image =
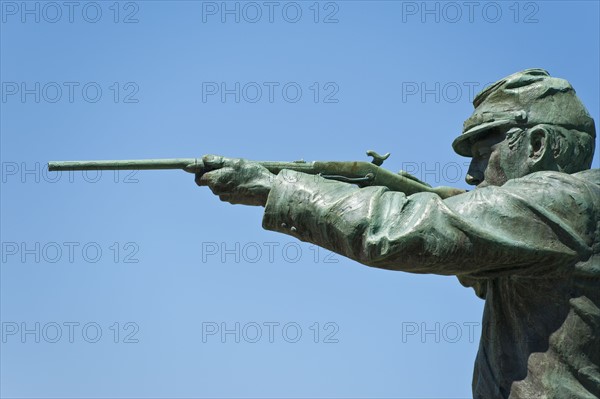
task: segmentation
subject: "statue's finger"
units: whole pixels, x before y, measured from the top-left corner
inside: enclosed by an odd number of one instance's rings
[[[196,174],[196,183],[200,186],[207,186],[212,187],[216,184],[217,180],[219,174],[217,173],[222,169],[219,169],[201,174]]]
[[[204,155],[202,158],[203,163],[206,170],[212,170],[221,168],[224,166],[226,158],[222,156],[209,154],[210,155]]]
[[[233,183],[233,179],[235,175],[235,171],[230,168],[221,168],[205,173],[201,175],[197,175],[196,179],[196,183],[200,186],[209,186],[214,193],[217,194],[222,191],[229,191],[232,187]]]
[[[219,199],[224,202],[230,202],[231,204],[231,198],[232,198],[231,194],[225,193],[219,195]]]

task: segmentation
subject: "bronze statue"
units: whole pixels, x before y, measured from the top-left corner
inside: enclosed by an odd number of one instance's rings
[[[465,181],[477,188],[469,192],[455,191],[446,196],[426,189],[405,193],[376,184],[357,187],[349,182],[328,180],[296,170],[272,171],[260,163],[217,156],[203,156],[201,172],[196,173],[196,184],[210,188],[221,200],[236,204],[265,206],[263,227],[324,247],[368,266],[408,272],[456,275],[463,285],[474,288],[476,294],[486,301],[483,317],[483,331],[473,377],[474,398],[600,398],[600,169],[590,169],[596,138],[594,122],[567,81],[551,77],[543,69],[529,69],[509,76],[484,89],[474,100],[475,112],[465,123],[463,133],[452,144],[458,154],[473,158]]]

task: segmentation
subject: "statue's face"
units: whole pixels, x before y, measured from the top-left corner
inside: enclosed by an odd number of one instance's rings
[[[468,184],[476,186],[480,188],[490,185],[497,186],[501,186],[510,179],[521,177],[527,174],[526,169],[526,162],[527,158],[521,145],[510,148],[504,131],[494,131],[489,134],[477,139],[472,142],[471,148],[473,156],[467,175],[465,179]]]

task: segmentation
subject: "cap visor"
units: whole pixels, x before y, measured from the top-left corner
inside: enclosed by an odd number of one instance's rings
[[[480,124],[468,130],[455,139],[452,144],[454,151],[458,154],[462,156],[468,157],[472,157],[471,147],[472,143],[472,140],[488,133],[490,129],[510,123],[512,121],[506,120],[498,120]]]

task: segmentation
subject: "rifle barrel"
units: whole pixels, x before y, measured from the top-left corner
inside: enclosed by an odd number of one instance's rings
[[[175,158],[171,159],[154,159],[132,160],[105,160],[83,161],[53,161],[48,163],[48,171],[77,170],[140,170],[163,169],[181,169],[192,172],[197,168],[201,170],[202,164],[201,160],[194,158]]]

